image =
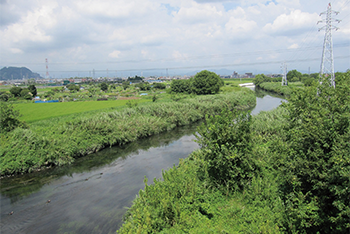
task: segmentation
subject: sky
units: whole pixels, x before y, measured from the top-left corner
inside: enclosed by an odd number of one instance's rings
[[[82,76],[95,76],[122,77],[138,75],[179,75],[207,69],[215,72],[232,74],[233,71],[243,74],[247,72],[260,73],[282,73],[281,64],[286,61],[288,71],[295,69],[304,73],[320,72],[320,68],[325,30],[318,31],[325,23],[316,23],[326,18],[321,13],[326,11],[330,0],[146,0],[0,0],[0,68],[11,66],[28,68],[46,77],[46,64],[51,78],[60,78]],[[340,29],[332,31],[335,71],[343,72],[350,68],[350,0],[331,0],[332,9],[340,12],[332,17],[343,21],[333,24]]]

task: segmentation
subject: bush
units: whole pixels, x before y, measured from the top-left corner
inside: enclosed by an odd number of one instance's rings
[[[251,136],[250,131],[251,117],[250,113],[233,111],[229,111],[225,109],[218,115],[210,117],[211,116],[206,116],[205,122],[198,129],[198,134],[196,134],[197,141],[202,149],[204,155],[204,159],[207,163],[207,168],[209,176],[215,183],[230,188],[237,187],[241,189],[252,179],[257,168],[250,155],[251,149]]]
[[[315,233],[320,230],[324,233],[343,233],[350,228],[349,220],[350,214],[349,186],[350,180],[350,96],[345,94],[350,93],[350,72],[346,73],[347,81],[339,82],[335,88],[330,87],[326,81],[317,88],[313,87],[295,90],[288,103],[282,103],[289,113],[286,117],[286,140],[288,144],[280,154],[285,155],[278,167],[284,177],[284,182],[281,186],[285,202],[288,206],[287,214],[290,218],[287,226],[292,226],[297,230],[304,230],[308,233]]]
[[[203,70],[195,75],[192,82],[192,90],[195,94],[200,95],[217,94],[220,90],[220,86],[221,88],[224,84],[223,80],[216,73],[205,70]]]
[[[19,120],[20,114],[18,110],[14,110],[13,106],[11,104],[7,104],[4,102],[0,101],[0,128],[1,132],[8,132],[13,130],[18,127],[26,127],[26,126],[25,122]]]
[[[192,92],[191,85],[191,79],[187,80],[172,80],[171,87],[171,93],[183,93],[188,94]]]

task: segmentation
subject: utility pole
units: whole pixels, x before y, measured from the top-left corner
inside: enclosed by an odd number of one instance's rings
[[[281,68],[282,68],[283,75],[282,78],[282,86],[287,86],[288,84],[286,74],[287,76],[287,65],[284,61]]]
[[[317,23],[321,23],[325,22],[327,24],[319,29],[319,31],[325,29],[325,34],[323,48],[322,58],[321,63],[320,73],[321,79],[324,74],[327,78],[329,76],[330,81],[330,85],[335,88],[334,62],[333,51],[332,33],[332,29],[336,30],[340,29],[332,25],[333,22],[340,22],[340,20],[334,19],[332,18],[332,14],[338,15],[340,13],[332,10],[331,4],[330,2],[327,8],[327,11],[321,13],[320,16],[325,15],[326,15],[326,18]]]

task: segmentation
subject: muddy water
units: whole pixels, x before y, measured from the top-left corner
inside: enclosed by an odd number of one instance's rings
[[[193,151],[198,148],[198,144],[193,141],[196,137],[192,136],[197,126],[191,125],[129,144],[123,147],[113,147],[77,160],[71,165],[25,175],[2,179],[0,192],[1,212],[0,229],[2,233],[114,233],[121,225],[123,215],[131,204],[140,189],[144,188],[143,180],[145,176],[151,181],[155,177],[160,178],[162,170],[178,164],[180,158],[185,158]],[[269,110],[278,106],[283,99],[267,96],[257,98],[257,107],[251,112],[255,114],[262,110]]]

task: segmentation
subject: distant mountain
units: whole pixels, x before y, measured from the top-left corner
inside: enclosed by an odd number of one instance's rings
[[[32,71],[25,67],[5,67],[0,70],[0,80],[19,80],[24,79],[39,78],[43,78],[37,73],[33,73]]]

